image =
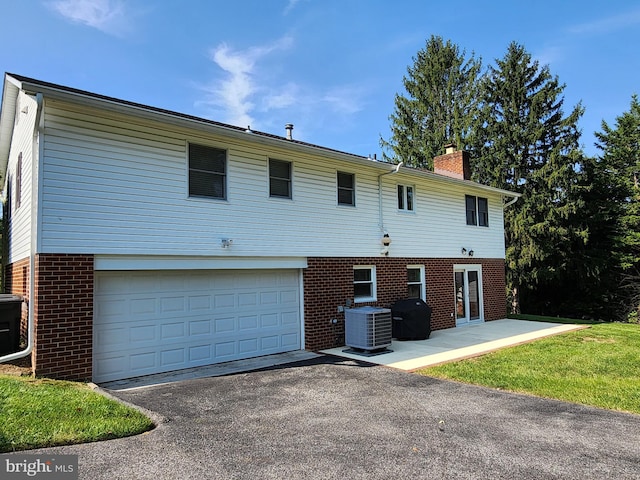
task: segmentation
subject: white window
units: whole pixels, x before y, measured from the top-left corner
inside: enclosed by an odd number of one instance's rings
[[[17,160],[16,169],[16,194],[15,205],[16,209],[21,206],[22,190],[22,152],[20,152]]]
[[[226,150],[195,144],[189,144],[189,197],[201,197],[219,199],[226,199]]]
[[[423,265],[411,265],[407,267],[407,294],[408,298],[420,298],[426,302],[426,292],[425,271]]]
[[[472,195],[465,195],[466,217],[466,221],[467,225],[474,225],[487,227],[489,226],[488,207],[488,202],[487,198],[471,196]]]
[[[271,159],[269,161],[269,191],[270,197],[275,197],[291,199],[292,193],[291,162]]]
[[[398,207],[399,210],[410,211],[414,211],[414,194],[415,190],[414,186],[410,185],[401,185],[397,185]]]
[[[355,175],[350,173],[341,172],[337,172],[337,201],[339,205],[344,205],[355,206]]]
[[[376,275],[375,266],[354,266],[354,302],[365,302],[376,301],[377,297],[376,290]]]

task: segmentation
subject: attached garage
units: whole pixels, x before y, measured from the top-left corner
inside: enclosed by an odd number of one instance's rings
[[[302,349],[300,269],[277,270],[99,271],[95,273],[93,365],[93,381],[102,382]]]

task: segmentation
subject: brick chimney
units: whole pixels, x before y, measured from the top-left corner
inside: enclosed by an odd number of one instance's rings
[[[445,146],[445,154],[438,156],[433,159],[435,173],[459,179],[470,180],[471,176],[470,159],[470,155],[468,151],[456,150],[455,144],[449,144]]]

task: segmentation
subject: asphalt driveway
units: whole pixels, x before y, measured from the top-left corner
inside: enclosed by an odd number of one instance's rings
[[[104,442],[39,450],[55,453],[79,454],[80,479],[254,479],[443,479],[640,479],[640,417],[433,379],[346,359],[327,356],[260,371],[192,380],[134,390],[114,392],[120,398],[150,410],[164,418],[157,429],[139,436]]]

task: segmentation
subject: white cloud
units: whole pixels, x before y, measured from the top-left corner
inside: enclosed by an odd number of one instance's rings
[[[226,117],[225,122],[240,126],[247,126],[255,122],[251,114],[255,106],[252,100],[257,92],[264,89],[255,77],[258,63],[272,52],[289,48],[293,41],[291,37],[284,37],[272,44],[250,48],[244,51],[234,51],[225,42],[211,51],[210,57],[220,68],[226,72],[226,78],[207,88],[207,98],[203,103],[223,110]],[[268,108],[274,108],[279,105],[290,104],[294,100],[275,95],[267,103]]]
[[[83,24],[113,35],[121,35],[125,33],[128,28],[129,19],[125,7],[123,0],[57,0],[49,3],[50,7],[61,15],[73,22]]]
[[[283,13],[285,15],[289,14],[295,7],[300,1],[301,0],[288,0],[287,3],[287,5],[284,10]]]
[[[635,25],[640,24],[640,8],[632,11],[596,20],[596,21],[584,23],[570,27],[568,32],[576,34],[598,34],[607,33],[627,28]]]
[[[281,109],[289,107],[297,103],[300,98],[298,85],[290,82],[282,87],[283,88],[276,93],[268,94],[263,98],[262,105],[262,110],[267,111],[274,109]]]
[[[533,54],[533,59],[539,62],[540,66],[544,66],[553,64],[559,62],[564,59],[565,55],[565,49],[559,46],[549,46]]]
[[[327,92],[321,99],[334,111],[341,114],[352,115],[362,110],[363,106],[362,97],[364,93],[362,85],[348,85],[346,86],[334,87]]]
[[[292,37],[284,37],[272,43],[240,50],[232,48],[229,44],[223,43],[212,49],[209,56],[221,72],[211,81],[198,87],[205,95],[195,103],[197,108],[205,110],[204,115],[219,121],[241,127],[250,126],[253,130],[273,131],[277,134],[284,134],[283,125],[289,122],[296,124],[296,138],[303,140],[305,131],[313,131],[347,125],[364,109],[372,88],[366,81],[361,84],[333,85],[312,85],[299,82],[294,69],[288,68],[290,59],[281,57],[281,53],[293,45]]]

